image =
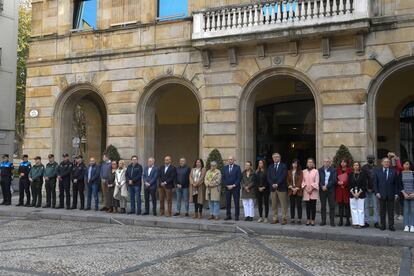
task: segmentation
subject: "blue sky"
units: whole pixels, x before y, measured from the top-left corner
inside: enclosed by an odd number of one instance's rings
[[[97,8],[97,0],[86,0],[85,2],[84,0],[83,13],[83,17],[82,19],[84,20],[95,29],[96,29]]]
[[[188,0],[159,0],[159,17],[180,15],[184,13],[186,17],[188,13]],[[145,0],[148,1],[150,0]]]

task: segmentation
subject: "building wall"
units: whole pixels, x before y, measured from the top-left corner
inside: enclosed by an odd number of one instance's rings
[[[112,17],[111,1],[103,0],[99,2],[98,26],[101,30],[93,32],[70,33],[70,1],[50,0],[46,1],[35,1],[33,26],[35,35],[31,47],[28,73],[27,114],[32,109],[39,109],[39,118],[27,118],[25,148],[31,155],[38,154],[45,156],[52,151],[57,152],[55,136],[57,106],[62,95],[78,84],[89,84],[102,94],[107,106],[107,144],[113,144],[118,147],[122,156],[126,158],[135,153],[145,157],[146,148],[140,145],[144,137],[139,105],[158,81],[179,80],[192,86],[200,104],[200,155],[205,158],[213,148],[219,148],[224,156],[234,154],[242,161],[250,159],[246,137],[254,135],[242,119],[245,112],[243,105],[248,99],[247,90],[256,79],[270,73],[289,75],[300,78],[311,88],[316,102],[317,124],[317,156],[319,163],[324,156],[333,156],[340,144],[347,145],[357,160],[365,159],[366,154],[371,152],[367,101],[370,84],[388,65],[398,60],[412,55],[414,36],[413,22],[409,20],[398,20],[385,26],[373,27],[365,37],[365,52],[357,53],[355,48],[356,36],[339,33],[331,37],[331,50],[329,58],[322,56],[320,35],[299,40],[297,54],[291,52],[289,42],[267,43],[265,58],[257,57],[256,45],[237,45],[237,65],[230,65],[227,49],[222,47],[212,49],[210,67],[203,67],[201,51],[191,45],[191,20],[186,19],[169,22],[156,22],[156,1],[139,1],[137,19],[141,24],[119,28],[110,28]],[[396,0],[373,2],[373,9],[381,9],[381,15],[399,15],[409,8],[411,1]],[[189,12],[203,8],[249,1],[195,1],[189,1]],[[36,10],[42,12],[42,16],[36,15]]]
[[[14,150],[15,110],[16,94],[16,78],[17,44],[18,10],[16,1],[12,0],[4,0],[4,10],[0,12],[0,35],[0,43],[1,53],[0,58],[1,62],[0,67],[0,85],[1,83],[0,98],[1,105],[0,112],[0,154],[8,153],[11,157]]]

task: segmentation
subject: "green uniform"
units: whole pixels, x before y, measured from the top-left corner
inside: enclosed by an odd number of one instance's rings
[[[45,180],[46,196],[46,203],[45,207],[52,207],[54,208],[56,204],[56,184],[58,163],[54,162],[52,163],[47,163],[45,169],[44,177],[48,177],[49,178]]]
[[[43,182],[43,178],[45,170],[44,166],[41,163],[40,165],[34,164],[29,173],[29,180],[30,178],[32,182],[31,184],[31,188],[33,201],[31,206],[34,207],[39,207],[41,206],[42,198],[42,193],[41,193]]]

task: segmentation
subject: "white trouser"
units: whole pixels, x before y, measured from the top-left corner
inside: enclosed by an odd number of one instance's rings
[[[351,198],[350,201],[350,205],[352,220],[352,224],[355,225],[364,226],[365,222],[364,217],[364,203],[365,199],[359,199]]]
[[[254,200],[252,199],[243,199],[243,204],[245,217],[254,217]]]

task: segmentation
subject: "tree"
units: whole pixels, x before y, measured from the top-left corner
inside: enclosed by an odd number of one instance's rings
[[[340,162],[345,159],[346,160],[347,160],[350,167],[353,162],[353,157],[351,154],[349,150],[345,145],[341,145],[336,153],[336,154],[333,160],[333,166],[336,168],[340,166]]]
[[[110,145],[106,148],[105,152],[108,156],[111,161],[119,161],[121,158],[119,153],[116,147],[112,145]]]
[[[17,66],[16,89],[16,119],[15,126],[16,134],[15,136],[19,146],[18,150],[20,154],[24,137],[25,115],[26,82],[26,61],[28,57],[29,49],[29,40],[31,33],[31,18],[30,1],[26,0],[20,0],[18,10],[19,17],[18,26],[18,36],[17,59]]]
[[[206,164],[206,168],[209,169],[210,169],[210,165],[212,161],[216,161],[217,163],[217,167],[220,171],[224,166],[224,163],[222,157],[222,156],[219,150],[215,148],[215,149],[212,150],[209,155]]]

